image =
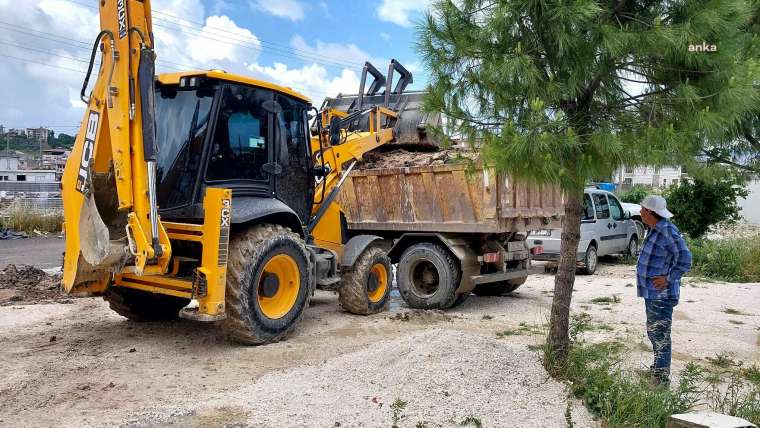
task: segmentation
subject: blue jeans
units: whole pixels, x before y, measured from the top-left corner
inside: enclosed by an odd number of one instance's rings
[[[652,345],[654,356],[654,362],[651,368],[652,372],[658,377],[667,379],[670,373],[671,357],[671,332],[673,308],[678,304],[678,300],[668,299],[645,299],[647,333]]]

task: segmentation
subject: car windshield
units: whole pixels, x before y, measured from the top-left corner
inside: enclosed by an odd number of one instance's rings
[[[176,86],[162,86],[156,90],[156,121],[157,139],[159,148],[157,162],[158,201],[162,209],[175,208],[190,203],[199,172],[204,142],[209,120],[214,91],[208,87],[194,90],[178,90]]]

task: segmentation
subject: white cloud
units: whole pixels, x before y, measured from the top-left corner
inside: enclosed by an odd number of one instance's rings
[[[279,17],[289,19],[295,22],[303,19],[305,14],[305,7],[299,0],[255,0],[250,2],[251,7]]]
[[[380,32],[379,35],[382,39],[386,40],[390,40],[391,37],[390,34],[389,34],[385,32]]]
[[[352,70],[344,69],[339,76],[330,76],[324,66],[313,64],[298,68],[289,68],[286,64],[276,63],[271,67],[255,64],[249,65],[249,70],[267,80],[289,87],[310,97],[314,105],[319,106],[325,97],[334,97],[341,93],[346,94],[352,94],[358,92],[359,82],[359,74]]]
[[[311,55],[322,58],[327,62],[344,64],[348,67],[352,67],[361,68],[367,60],[373,61],[370,54],[364,51],[354,44],[328,43],[317,40],[314,45],[310,45],[299,35],[294,35],[291,39],[290,43],[291,47],[298,50],[307,52]]]
[[[433,0],[382,0],[382,2],[377,8],[378,18],[383,21],[391,22],[404,27],[409,27],[413,26],[412,17],[426,10]]]
[[[9,127],[49,125],[78,125],[81,121],[84,104],[78,99],[92,44],[100,28],[97,9],[63,0],[32,0],[21,2],[0,0],[0,16],[13,16],[14,27],[24,31],[3,31],[0,44],[3,55],[23,58],[24,62],[0,56],[0,82],[6,102],[0,104],[0,124]],[[335,96],[339,93],[354,93],[358,90],[360,66],[371,56],[356,45],[307,41],[295,36],[291,41],[291,48],[307,51],[316,58],[334,58],[339,62],[325,66],[304,58],[302,63],[295,59],[284,63],[263,62],[260,57],[263,47],[253,29],[244,28],[228,16],[219,13],[234,2],[222,0],[213,1],[208,10],[200,0],[152,0],[157,58],[157,72],[182,70],[220,68],[228,71],[251,75],[290,87],[309,96],[318,105],[324,96]],[[194,32],[192,22],[203,24],[203,28]],[[90,89],[97,78],[97,67],[90,82]],[[374,59],[380,63],[388,61]]]
[[[228,16],[209,16],[206,20],[206,24],[201,32],[186,39],[186,46],[192,60],[205,64],[221,61],[241,61],[240,55],[243,48],[254,51],[255,56],[248,54],[247,59],[255,59],[260,51],[261,43],[249,30],[239,27]],[[230,43],[231,38],[235,44]]]

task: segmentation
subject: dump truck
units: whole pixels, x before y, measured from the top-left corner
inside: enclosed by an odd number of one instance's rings
[[[374,169],[353,171],[342,188],[339,200],[345,214],[346,227],[351,234],[378,236],[393,263],[397,264],[396,275],[397,285],[403,299],[413,308],[430,309],[447,309],[464,301],[471,292],[480,295],[500,295],[512,292],[525,282],[531,271],[531,251],[540,252],[540,246],[529,251],[525,241],[528,231],[560,227],[563,214],[562,194],[557,188],[530,184],[515,180],[507,174],[498,174],[489,168],[461,163],[430,166]]]

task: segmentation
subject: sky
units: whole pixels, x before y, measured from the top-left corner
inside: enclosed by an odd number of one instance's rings
[[[414,48],[415,25],[422,17],[431,0],[322,0],[152,0],[158,73],[196,69],[221,69],[288,86],[310,97],[318,107],[325,96],[358,92],[361,68],[368,59],[380,70],[386,70],[390,58],[395,58],[414,74],[413,88],[423,88],[425,83],[424,69]],[[83,116],[85,105],[78,97],[93,42],[100,29],[96,0],[0,0],[0,86],[3,90],[0,99],[0,124],[6,128],[49,127],[57,133],[75,134]]]

